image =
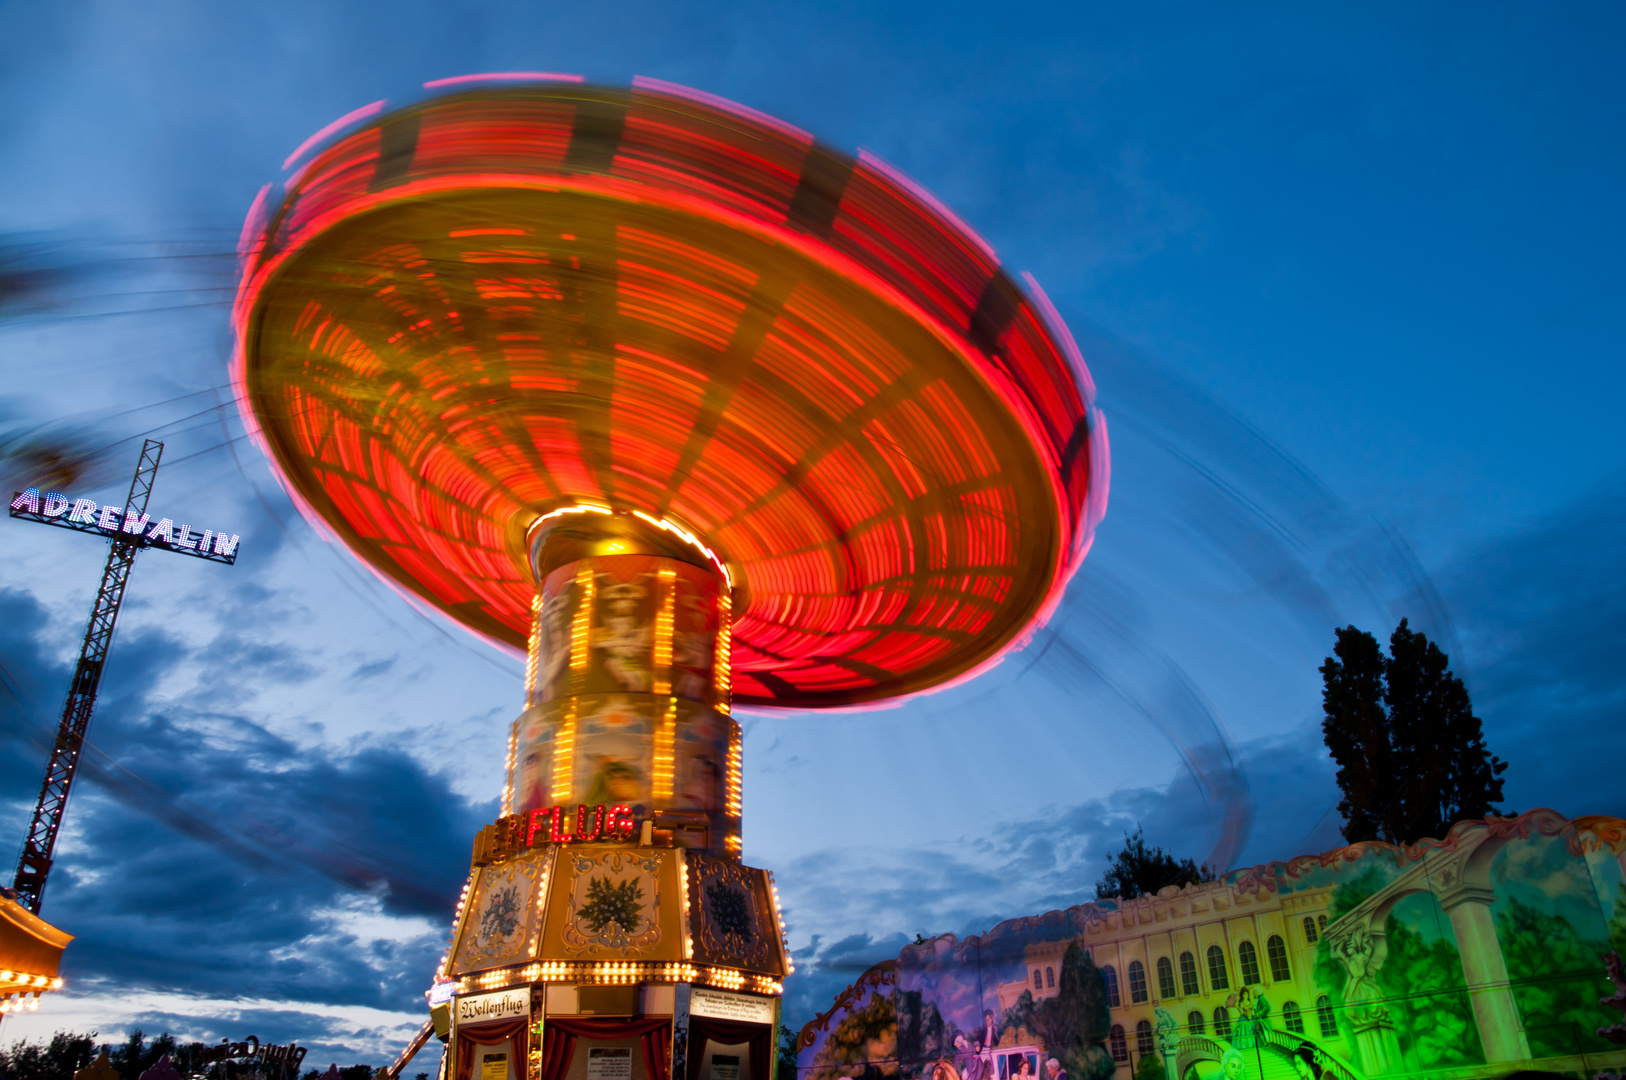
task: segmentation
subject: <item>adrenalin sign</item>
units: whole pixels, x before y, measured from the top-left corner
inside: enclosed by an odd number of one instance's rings
[[[113,504],[103,506],[90,499],[74,499],[56,492],[43,492],[31,487],[16,494],[10,504],[10,516],[90,532],[100,532],[121,541],[142,546],[157,546],[181,553],[231,564],[235,562],[240,537],[236,534],[207,529],[196,532],[190,523],[176,524],[173,519],[165,517],[154,520],[149,513],[141,513]]]

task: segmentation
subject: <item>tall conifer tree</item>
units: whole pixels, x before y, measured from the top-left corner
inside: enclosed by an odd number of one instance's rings
[[[1349,842],[1377,839],[1408,844],[1424,837],[1440,837],[1458,820],[1486,817],[1501,803],[1505,763],[1487,751],[1480,720],[1474,713],[1464,684],[1449,670],[1449,657],[1403,619],[1392,635],[1387,659],[1373,636],[1352,626],[1337,629],[1334,653],[1320,668],[1324,683],[1324,740],[1337,766],[1345,837]]]

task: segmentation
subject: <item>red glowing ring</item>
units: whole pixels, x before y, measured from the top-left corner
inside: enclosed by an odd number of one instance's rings
[[[851,706],[931,690],[987,668],[1052,612],[1104,509],[1108,471],[1105,433],[1081,357],[1048,301],[1000,271],[989,248],[928,195],[875,158],[838,155],[789,126],[696,92],[641,81],[632,92],[566,84],[472,89],[364,119],[311,156],[280,193],[262,193],[245,225],[233,379],[245,420],[300,509],[399,589],[511,648],[524,643],[530,605],[523,533],[542,514],[579,502],[604,503],[676,523],[717,551],[736,581],[734,686],[741,706]]]

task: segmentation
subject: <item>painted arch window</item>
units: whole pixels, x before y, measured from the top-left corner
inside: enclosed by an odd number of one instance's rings
[[[1324,1038],[1337,1037],[1338,1031],[1334,1011],[1328,995],[1321,995],[1316,1002],[1316,1012],[1321,1035]]]
[[[1172,965],[1168,957],[1159,957],[1156,963],[1156,969],[1160,998],[1169,999],[1177,996],[1176,992]]]
[[[1033,990],[1043,990],[1043,981],[1041,969],[1035,967],[1032,974]]]
[[[1196,1035],[1200,1035],[1204,1034],[1205,1028],[1205,1018],[1202,1012],[1194,1010],[1188,1014],[1187,1018],[1189,1033]]]
[[[1267,940],[1266,953],[1271,976],[1274,983],[1291,980],[1291,974],[1286,947],[1283,938],[1277,935],[1271,935]]]
[[[1303,1016],[1296,1002],[1289,1001],[1282,1007],[1282,1016],[1284,1025],[1288,1032],[1297,1035],[1303,1035],[1305,1030]]]
[[[1305,916],[1302,921],[1302,924],[1305,937],[1307,943],[1312,944],[1316,943],[1319,937],[1317,925],[1315,919],[1311,916]]]
[[[1210,978],[1210,985],[1213,990],[1221,990],[1228,989],[1229,985],[1225,956],[1223,950],[1216,944],[1209,947],[1206,954]]]
[[[1128,967],[1128,977],[1131,1000],[1132,1004],[1139,1004],[1147,1002],[1149,998],[1144,966],[1139,960],[1132,960]]]
[[[1046,988],[1054,988],[1056,984],[1055,981],[1055,973],[1053,967],[1046,967],[1045,974]]]
[[[1101,969],[1106,988],[1109,1008],[1117,1008],[1121,1006],[1117,973],[1113,965],[1108,964]]]
[[[1111,1055],[1115,1062],[1126,1062],[1129,1058],[1126,1037],[1123,1025],[1115,1024],[1110,1029],[1108,1042]]]
[[[1231,1037],[1232,1033],[1231,1023],[1228,1011],[1223,1005],[1215,1008],[1213,1016],[1215,1033],[1218,1038],[1228,1041]]]
[[[1136,1024],[1137,1046],[1137,1052],[1143,1058],[1151,1055],[1153,1051],[1153,1029],[1149,1021],[1142,1019]]]
[[[1317,926],[1320,933],[1324,934],[1327,921],[1327,917],[1324,914],[1317,917]]]
[[[1181,953],[1179,958],[1182,992],[1186,996],[1201,994],[1200,982],[1194,957],[1192,952],[1186,951]]]
[[[1259,985],[1261,978],[1256,949],[1251,941],[1242,941],[1238,947],[1239,966],[1242,980],[1244,986]]]

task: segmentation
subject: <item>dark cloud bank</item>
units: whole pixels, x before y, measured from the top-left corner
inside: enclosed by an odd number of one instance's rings
[[[215,640],[199,645],[147,629],[117,638],[45,901],[43,915],[79,936],[66,954],[64,976],[82,990],[178,992],[207,997],[417,1011],[444,943],[474,830],[496,812],[493,804],[470,804],[412,756],[381,739],[335,752],[298,747],[232,708],[233,686],[288,686],[310,675],[298,657],[276,646]],[[32,806],[68,667],[46,658],[35,635],[46,613],[27,593],[0,590],[0,652],[7,679],[0,706],[6,752],[0,755],[0,790],[9,827],[18,838]],[[166,1028],[207,1040],[242,1036],[245,1022],[264,1040],[300,1039],[323,1055],[322,1022],[294,1010],[238,1015],[224,1031],[196,1019],[156,1013],[137,1019],[150,1031]],[[197,649],[234,657],[181,706],[155,704],[157,684]],[[368,940],[342,929],[345,912],[425,918],[427,932]]]

